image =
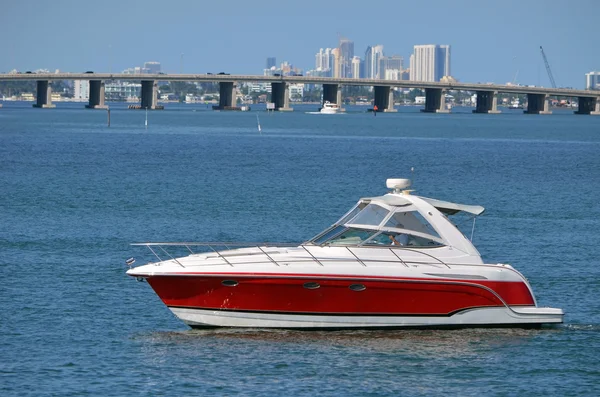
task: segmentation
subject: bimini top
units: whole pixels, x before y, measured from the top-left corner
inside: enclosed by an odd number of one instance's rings
[[[477,216],[481,214],[486,210],[483,206],[459,204],[430,198],[422,197],[421,198],[433,206],[440,211],[448,215],[453,215],[459,212],[465,212],[470,213]]]
[[[420,197],[440,211],[448,215],[453,215],[459,212],[467,212],[477,216],[481,214],[485,211],[484,207],[478,206],[460,204],[433,199],[424,197]],[[404,190],[411,186],[412,182],[410,179],[399,179],[386,179],[386,185],[389,189],[393,189],[393,193],[398,194],[406,195],[410,194],[411,190]],[[402,200],[402,197],[386,195],[381,197],[367,198],[362,200],[375,200],[384,202],[389,205],[395,206],[400,205],[405,205],[409,204],[409,200]]]
[[[463,211],[477,216],[482,214],[485,210],[483,206],[461,204],[424,197],[418,196],[420,198],[433,206],[441,212],[447,215],[453,215]],[[362,198],[361,201],[364,202],[378,201],[391,206],[402,206],[410,204],[410,201],[398,194],[390,194],[382,196]]]

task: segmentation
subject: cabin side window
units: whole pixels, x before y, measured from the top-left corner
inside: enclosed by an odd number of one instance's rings
[[[391,228],[404,229],[429,235],[439,239],[440,236],[430,223],[417,211],[398,211],[391,216],[384,226],[386,228]]]
[[[332,245],[358,245],[362,244],[373,236],[378,232],[374,230],[366,230],[350,228],[338,236],[333,238],[326,243]]]

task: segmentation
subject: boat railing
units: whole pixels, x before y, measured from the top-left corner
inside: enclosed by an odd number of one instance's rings
[[[306,261],[313,261],[322,267],[327,262],[338,262],[345,259],[334,257],[327,258],[315,256],[311,249],[320,246],[311,244],[260,242],[262,243],[252,242],[148,242],[146,243],[133,243],[132,246],[144,246],[148,248],[153,255],[157,258],[159,262],[169,259],[173,261],[181,267],[186,268],[177,258],[179,255],[173,255],[167,248],[179,247],[184,248],[191,254],[200,254],[213,252],[227,265],[234,267],[234,263],[230,259],[237,256],[249,254],[247,252],[243,253],[232,251],[233,248],[255,248],[265,255],[269,262],[280,267],[280,263],[272,256],[273,252],[269,252],[267,248],[302,248],[311,258]],[[397,246],[386,247],[395,257],[398,260],[388,260],[380,258],[367,259],[358,255],[355,249],[368,249],[371,247],[359,247],[338,245],[334,248],[343,248],[349,252],[360,265],[367,267],[367,263],[372,262],[376,262],[380,263],[385,262],[400,263],[405,267],[409,267],[409,263],[416,264],[442,265],[449,268],[451,267],[440,259],[434,256],[412,248]],[[403,259],[396,251],[406,251],[424,255],[425,257],[433,259],[433,261],[420,261]],[[203,251],[196,247],[204,247],[208,251]],[[217,249],[224,247],[227,252]],[[301,262],[301,259],[295,259],[294,262]],[[288,258],[285,263],[289,262]],[[384,247],[376,247],[380,249]]]
[[[213,251],[226,263],[230,266],[235,266],[226,258],[242,255],[247,255],[247,253],[241,254],[224,254],[213,247],[224,247],[228,250],[232,247],[258,248],[274,265],[279,266],[281,265],[266,251],[262,248],[283,248],[288,247],[303,248],[315,262],[324,267],[323,261],[340,261],[340,258],[325,258],[317,259],[306,246],[316,247],[315,245],[309,244],[287,243],[251,243],[229,242],[180,242],[176,243],[133,243],[132,246],[146,246],[160,261],[164,261],[157,253],[156,246],[171,259],[182,267],[186,268],[178,259],[168,252],[164,247],[184,247],[192,254],[196,254],[191,247],[207,247]],[[504,306],[512,312],[518,315],[521,314],[516,311],[495,291],[491,288],[481,284],[465,281],[443,281],[446,283],[461,285],[468,285],[485,290],[492,294]],[[423,254],[450,268],[448,264],[433,256],[414,249],[403,247],[395,246],[388,248],[398,259],[404,266],[409,267],[408,263],[415,263],[424,264],[423,262],[407,261],[400,258],[393,250],[417,252]],[[367,259],[361,258],[347,246],[335,246],[338,248],[345,248],[356,258],[357,262],[364,266],[369,262],[393,262],[388,260],[376,259]],[[423,280],[409,280],[405,282],[412,282],[417,283],[426,282]],[[474,264],[453,264],[466,266]],[[519,274],[516,270],[509,268]],[[394,260],[393,263],[399,263]]]

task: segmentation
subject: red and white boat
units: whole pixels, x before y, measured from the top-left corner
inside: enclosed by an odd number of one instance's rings
[[[410,179],[388,179],[387,185],[392,191],[384,196],[363,198],[337,222],[314,238],[302,244],[257,244],[236,249],[232,243],[144,243],[157,257],[158,261],[127,270],[129,275],[148,282],[157,294],[176,316],[191,327],[243,327],[319,329],[364,328],[517,326],[524,327],[563,322],[562,309],[538,307],[531,287],[523,275],[508,264],[484,264],[476,248],[448,218],[458,213],[472,214],[474,218],[484,212],[484,207],[452,203],[409,194]],[[189,255],[177,257],[169,252],[183,247],[190,251]],[[196,252],[211,247],[214,252]]]

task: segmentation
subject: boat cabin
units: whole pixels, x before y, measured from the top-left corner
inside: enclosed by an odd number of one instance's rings
[[[461,212],[471,213],[475,217],[484,212],[484,207],[458,204],[422,197],[410,195],[409,191],[389,193],[383,196],[370,198],[363,198],[347,213],[330,227],[309,241],[310,244],[325,246],[400,246],[412,248],[430,248],[446,246],[457,247],[463,251],[478,254],[476,250],[455,225],[446,217]]]

